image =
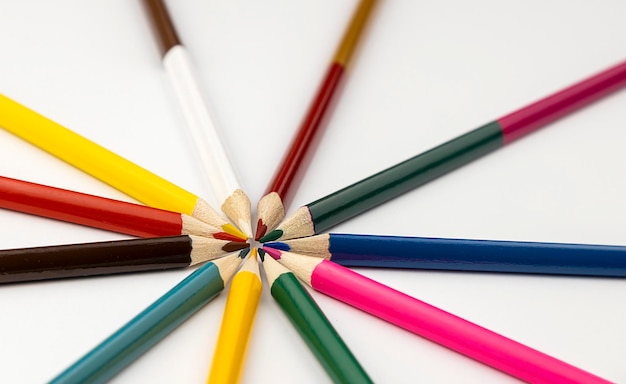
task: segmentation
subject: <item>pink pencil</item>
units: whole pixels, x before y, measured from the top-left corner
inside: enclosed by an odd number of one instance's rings
[[[527,382],[538,383],[611,383],[606,380],[456,316],[370,279],[330,261],[316,257],[306,256],[264,247],[265,252],[283,264],[314,289],[405,329]]]

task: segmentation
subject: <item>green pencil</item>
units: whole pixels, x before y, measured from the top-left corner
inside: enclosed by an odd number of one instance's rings
[[[268,283],[271,289],[271,294],[329,375],[334,383],[372,383],[372,381],[351,352],[310,295],[302,286],[293,273],[288,270],[270,257],[264,257],[264,251],[260,252]]]

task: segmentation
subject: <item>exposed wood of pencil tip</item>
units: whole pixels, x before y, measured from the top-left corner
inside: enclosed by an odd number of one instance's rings
[[[270,192],[260,199],[257,205],[257,210],[259,219],[255,235],[255,239],[257,241],[267,233],[275,228],[285,216],[285,209],[281,198],[277,192]]]
[[[261,242],[284,240],[315,235],[315,230],[314,223],[307,206],[302,206],[291,216],[284,220],[277,228],[270,232],[260,239]]]
[[[278,259],[276,260],[308,285],[312,287],[311,280],[311,276],[316,266],[325,260],[317,257],[302,255],[286,251],[279,251],[264,247],[264,250],[273,258]],[[274,256],[279,255],[278,258]]]
[[[150,15],[151,23],[156,32],[158,39],[162,55],[163,56],[173,47],[181,44],[178,36],[166,7],[162,0],[144,0],[144,5]]]
[[[263,266],[268,283],[269,287],[271,288],[275,280],[283,274],[290,272],[287,268],[283,266],[271,257],[264,257],[262,261]]]
[[[212,260],[225,254],[241,250],[250,246],[246,243],[223,240],[191,235],[193,247],[190,255],[191,259],[191,265],[193,265],[207,261]]]
[[[237,270],[243,259],[239,256],[239,252],[234,252],[223,257],[212,260],[210,261],[217,267],[224,282],[224,286],[230,280]]]
[[[181,214],[182,226],[181,234],[202,236],[206,237],[210,237],[214,234],[221,232],[221,228],[216,227],[185,214]]]
[[[247,195],[240,189],[236,189],[224,202],[221,207],[222,211],[229,217],[248,238],[252,237],[251,216],[251,203]]]
[[[332,256],[330,249],[330,234],[321,234],[318,235],[283,241],[289,247],[288,251],[304,255],[319,257],[329,260]],[[267,246],[272,247],[272,244],[267,244]]]
[[[334,62],[341,64],[342,66],[346,66],[350,59],[367,20],[372,9],[376,2],[376,0],[362,0],[353,16],[334,57]]]
[[[245,241],[248,237],[232,224],[228,222],[213,208],[204,200],[198,197],[193,211],[192,216],[200,220],[213,226],[221,228],[225,231]]]

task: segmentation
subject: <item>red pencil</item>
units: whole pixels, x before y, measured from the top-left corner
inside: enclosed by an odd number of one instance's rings
[[[74,223],[140,237],[150,237],[184,235],[210,236],[217,239],[243,242],[244,240],[229,234],[187,215],[169,211],[77,192],[0,176],[0,208],[12,210]]]
[[[316,134],[320,132],[325,119],[330,113],[332,100],[337,97],[339,85],[371,10],[377,0],[362,0],[359,5],[346,31],[321,85],[303,121],[271,182],[266,190],[265,195],[257,204],[258,219],[255,239],[259,240],[267,232],[275,228],[284,217],[286,208],[290,203],[294,190],[293,186],[297,183],[297,177],[304,169],[304,160],[311,147]]]

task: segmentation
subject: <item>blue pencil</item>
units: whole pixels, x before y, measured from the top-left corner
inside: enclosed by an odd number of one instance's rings
[[[529,242],[433,238],[366,235],[340,234],[331,233],[280,242],[269,242],[264,245],[273,248],[308,255],[319,256],[348,267],[368,267],[463,271],[546,274],[615,277],[626,277],[626,246],[572,244]]]
[[[109,380],[177,327],[220,293],[237,268],[245,251],[211,261],[198,269],[109,337],[64,371],[50,382],[55,384],[66,383],[103,383]]]

